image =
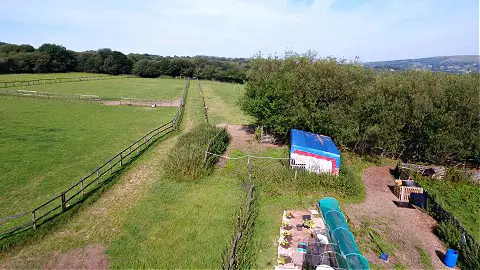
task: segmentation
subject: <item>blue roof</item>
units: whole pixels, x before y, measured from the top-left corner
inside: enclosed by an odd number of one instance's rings
[[[336,155],[340,155],[340,152],[330,137],[309,132],[299,130],[295,129],[291,129],[290,133],[291,137],[291,146],[297,146],[312,149],[319,150],[325,152],[331,153]]]

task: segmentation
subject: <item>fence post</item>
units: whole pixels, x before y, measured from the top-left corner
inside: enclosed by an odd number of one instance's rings
[[[35,211],[32,211],[32,221],[33,229],[36,230],[36,216]]]
[[[123,155],[122,154],[124,153],[120,153],[120,163],[122,167],[123,165]]]
[[[65,194],[63,191],[61,194],[61,205],[62,211],[65,211],[66,209],[66,199]]]

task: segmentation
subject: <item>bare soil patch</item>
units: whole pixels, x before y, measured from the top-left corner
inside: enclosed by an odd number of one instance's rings
[[[220,124],[217,126],[225,127],[226,125],[227,130],[231,136],[231,140],[226,152],[226,156],[228,156],[232,148],[239,149],[248,153],[254,153],[259,152],[265,149],[272,148],[278,148],[283,146],[269,143],[260,143],[254,138],[255,126],[249,125],[234,125]],[[226,159],[220,158],[217,163],[217,166],[224,167],[226,163]]]
[[[105,253],[105,247],[101,245],[88,245],[87,247],[72,250],[67,252],[61,253],[56,253],[49,262],[44,265],[44,269],[107,269],[110,264]]]
[[[176,99],[178,100],[163,101],[143,102],[135,102],[137,101],[132,102],[125,100],[119,101],[121,100],[113,101],[103,101],[103,104],[109,106],[137,106],[150,107],[154,104],[158,107],[178,107],[180,104],[181,99]]]
[[[227,131],[231,134],[232,138],[230,144],[231,147],[243,150],[249,152],[258,152],[265,149],[270,148],[277,148],[283,145],[277,145],[270,143],[261,143],[254,139],[255,126],[249,125],[227,125]]]
[[[401,263],[411,269],[421,269],[424,267],[421,262],[416,246],[420,247],[430,254],[434,268],[437,269],[447,268],[436,254],[440,252],[443,253],[447,250],[442,243],[433,232],[436,222],[433,218],[416,208],[406,207],[404,203],[400,203],[396,196],[392,193],[389,186],[394,185],[394,179],[388,171],[394,167],[384,166],[368,167],[363,173],[363,179],[366,186],[366,199],[364,203],[347,206],[345,210],[348,216],[357,227],[364,222],[370,222],[372,227],[388,240],[391,243],[397,246],[394,257],[390,256],[390,260],[385,266],[390,269],[396,263]],[[379,254],[369,253],[364,254],[367,259],[376,264],[385,264],[379,258]]]

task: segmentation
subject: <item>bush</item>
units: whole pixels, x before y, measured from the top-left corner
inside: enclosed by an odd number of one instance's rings
[[[205,161],[205,152],[208,146],[209,152],[217,154],[221,154],[225,152],[229,142],[229,135],[226,129],[216,127],[210,124],[201,124],[190,131],[182,135],[177,142],[174,148],[167,157],[165,164],[165,170],[168,175],[177,181],[192,180],[198,179],[211,173],[218,158],[210,154]]]
[[[412,71],[389,73],[376,73],[359,65],[349,64],[329,58],[321,59],[311,55],[289,55],[284,58],[257,58],[251,61],[252,67],[248,73],[246,91],[241,103],[243,109],[257,120],[258,124],[267,127],[273,132],[287,139],[290,128],[295,128],[328,135],[340,146],[364,154],[406,158],[412,160],[432,160],[438,163],[463,162],[470,159],[478,161],[480,156],[480,137],[474,132],[480,128],[480,108],[477,97],[480,74],[452,74]]]

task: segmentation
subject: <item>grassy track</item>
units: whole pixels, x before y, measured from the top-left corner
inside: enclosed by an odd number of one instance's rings
[[[76,72],[70,72],[68,73],[46,73],[24,74],[0,74],[0,81],[13,81],[30,80],[48,78],[61,78],[82,77],[104,76],[108,76],[105,74],[90,73]]]
[[[138,205],[128,216],[123,236],[114,241],[108,252],[113,268],[220,268],[223,254],[233,233],[234,223],[234,215],[238,210],[243,199],[240,183],[228,175],[224,175],[221,171],[217,171],[212,175],[193,183],[173,181],[164,176],[155,184],[148,197],[141,201]],[[184,131],[203,121],[201,100],[196,84],[192,80],[187,100],[184,122],[181,127]]]
[[[252,118],[244,114],[238,105],[238,103],[244,92],[244,86],[239,84],[233,84],[208,81],[201,81],[202,89],[204,93],[208,110],[209,122],[216,124],[221,123],[238,124],[236,125],[245,124],[250,124],[253,120]]]
[[[461,183],[455,183],[444,181],[433,181],[421,180],[420,183],[425,189],[433,194],[436,194],[437,199],[442,203],[446,210],[451,212],[470,233],[480,241],[480,186]]]
[[[163,123],[171,120],[177,108],[158,108],[154,109],[141,107],[109,106],[93,103],[70,102],[9,97],[0,97],[0,172],[0,212],[2,217],[27,210],[45,201],[78,180],[99,165],[150,130]]]
[[[11,90],[18,89],[29,90],[62,94],[86,94],[97,95],[103,98],[117,99],[123,97],[143,98],[167,100],[177,99],[181,97],[185,81],[177,79],[166,79],[160,78],[156,79],[140,78],[126,78],[124,79],[115,79],[92,81],[49,84],[17,87],[7,88]]]

